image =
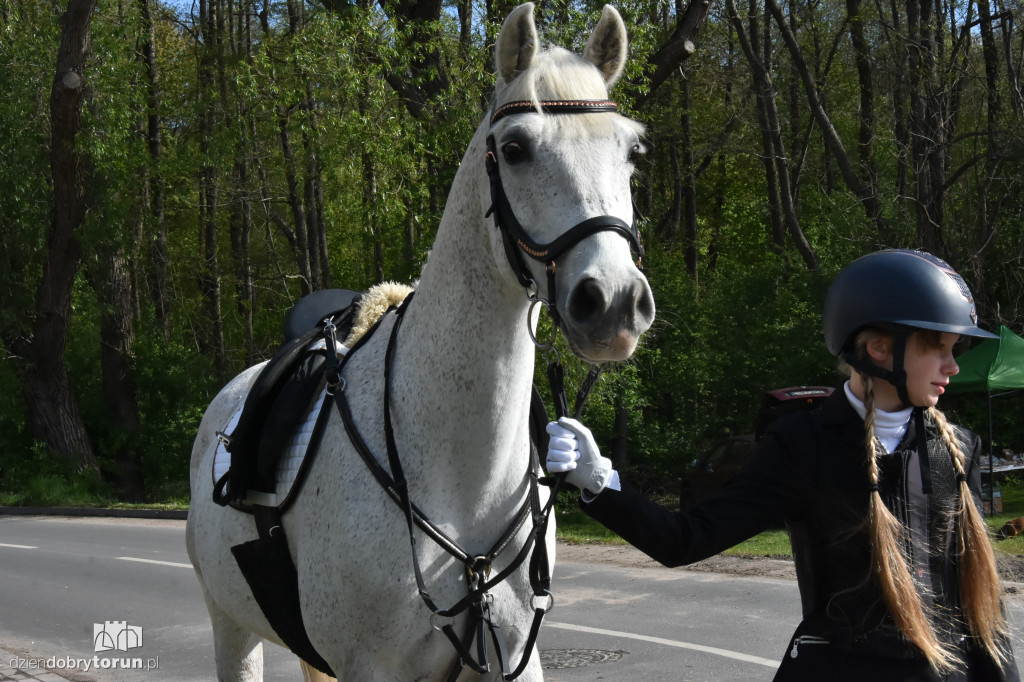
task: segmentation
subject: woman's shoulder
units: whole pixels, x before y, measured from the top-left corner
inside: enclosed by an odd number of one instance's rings
[[[863,421],[849,403],[843,391],[837,390],[819,406],[813,409],[800,411],[783,416],[768,427],[768,433],[786,442],[809,443],[809,439],[813,437],[817,447],[822,441],[833,439],[842,434],[851,435],[857,443],[863,438]]]

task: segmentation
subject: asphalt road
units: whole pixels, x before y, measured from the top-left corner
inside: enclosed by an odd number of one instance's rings
[[[0,651],[5,659],[20,658],[23,670],[39,672],[42,665],[71,680],[104,682],[149,680],[183,682],[214,679],[212,640],[206,610],[184,548],[184,522],[33,517],[0,517]],[[800,615],[795,581],[766,578],[745,578],[689,571],[559,561],[554,586],[556,606],[546,620],[539,642],[548,682],[574,682],[584,680],[770,680]],[[129,652],[94,652],[96,628],[115,630],[124,624],[140,628],[144,646]],[[265,680],[299,679],[294,656],[274,645],[265,645]],[[146,670],[116,670],[97,666],[125,656],[141,658]],[[1024,641],[1024,603],[1018,600],[1010,606],[1018,641]],[[10,659],[0,661],[0,680],[9,674]],[[78,670],[60,669],[68,661],[79,663]],[[89,662],[91,669],[85,672],[79,658]]]

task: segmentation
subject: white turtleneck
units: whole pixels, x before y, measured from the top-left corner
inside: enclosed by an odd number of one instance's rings
[[[913,411],[912,406],[895,412],[887,412],[875,408],[874,434],[881,443],[888,454],[895,451],[907,430]],[[866,408],[863,402],[852,391],[848,380],[844,386],[846,397],[851,405],[862,419],[866,419]]]

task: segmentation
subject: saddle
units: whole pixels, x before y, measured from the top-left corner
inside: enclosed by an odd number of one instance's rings
[[[299,300],[285,318],[283,343],[260,373],[249,392],[236,426],[229,435],[218,433],[230,457],[230,469],[216,481],[213,498],[218,504],[238,507],[263,502],[275,493],[275,474],[278,462],[291,436],[302,421],[324,386],[325,349],[315,348],[315,341],[322,336],[325,323],[329,318],[336,328],[336,338],[344,339],[350,332],[362,294],[344,289],[328,289],[312,293]],[[300,488],[304,465],[300,470],[293,491]],[[290,494],[283,503],[272,505],[284,509],[294,497]]]

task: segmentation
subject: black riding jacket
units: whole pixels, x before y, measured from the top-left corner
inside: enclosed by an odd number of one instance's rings
[[[892,620],[870,568],[870,543],[864,531],[869,499],[863,422],[840,389],[818,409],[785,417],[771,427],[744,471],[704,502],[683,512],[672,512],[651,502],[624,481],[622,491],[606,490],[582,509],[654,559],[671,568],[708,558],[769,528],[785,526],[790,534],[804,617],[790,643],[775,680],[997,680],[1020,681],[1013,658],[1002,672],[965,631],[959,600],[959,565],[953,548],[952,517],[957,498],[956,476],[948,451],[932,424],[926,424],[930,473],[923,474],[918,457],[913,422],[895,452],[880,457],[880,493],[887,506],[908,530],[908,554],[919,592],[932,611],[936,632],[960,651],[967,670],[946,678],[933,673],[920,651],[903,637]],[[969,463],[968,482],[977,505],[980,497],[979,440],[973,432],[956,429]],[[922,475],[931,480],[932,494],[923,493]]]

